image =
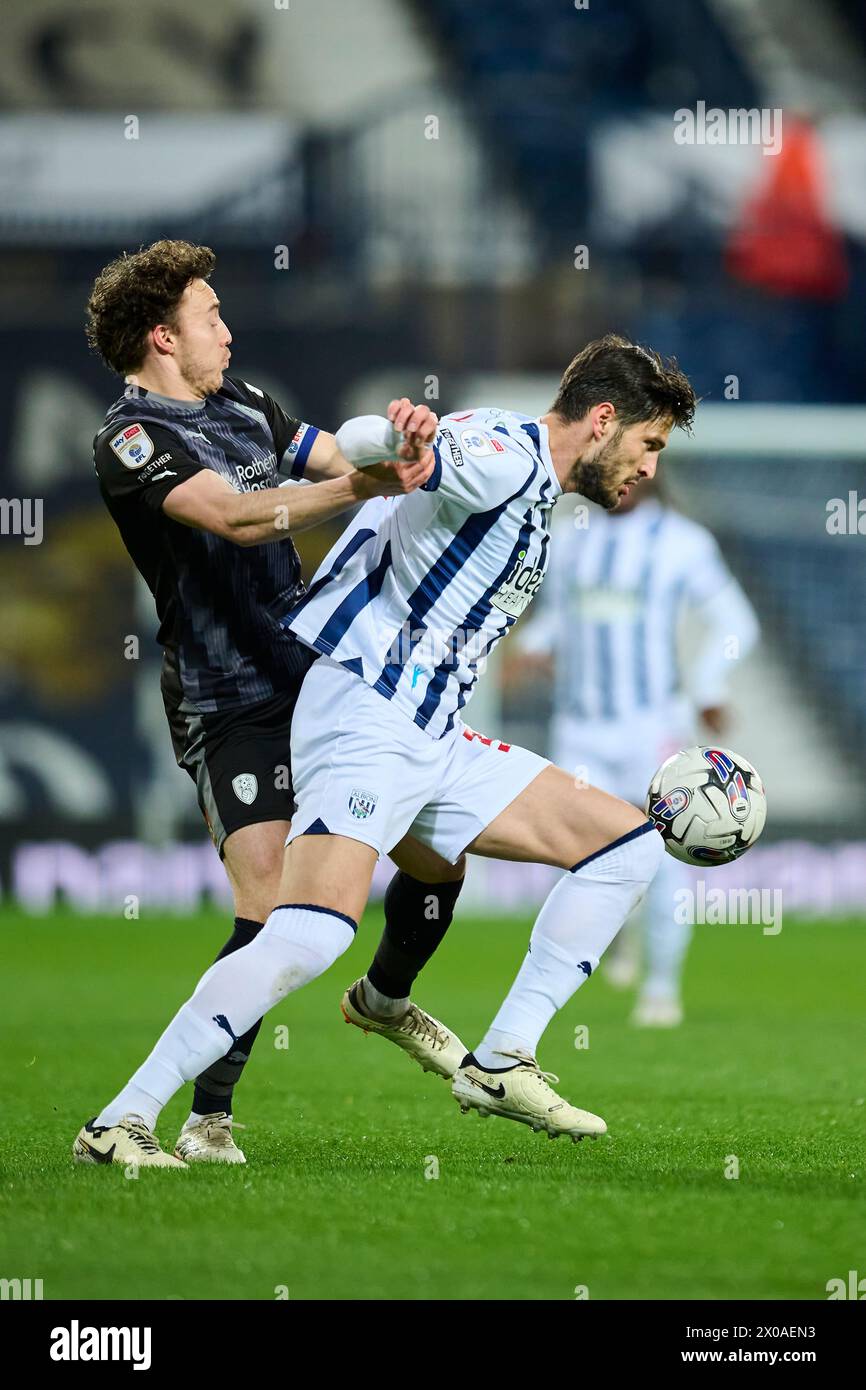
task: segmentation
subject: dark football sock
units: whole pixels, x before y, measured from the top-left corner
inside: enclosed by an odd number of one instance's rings
[[[366,976],[375,989],[390,998],[400,999],[409,996],[414,980],[437,949],[452,921],[455,905],[463,885],[463,880],[432,884],[424,883],[399,870],[390,881],[384,899],[386,927]]]
[[[261,1019],[234,1042],[228,1053],[196,1077],[192,1107],[196,1114],[210,1114],[221,1111],[232,1113],[232,1094],[247,1061],[261,1025]],[[220,960],[251,943],[264,924],[237,916],[233,933],[215,960]]]

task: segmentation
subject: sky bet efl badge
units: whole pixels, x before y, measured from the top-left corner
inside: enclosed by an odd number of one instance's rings
[[[138,469],[145,465],[154,453],[154,444],[141,424],[131,424],[111,440],[111,447],[124,466],[129,469]]]

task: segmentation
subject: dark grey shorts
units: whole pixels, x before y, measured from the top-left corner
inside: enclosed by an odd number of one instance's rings
[[[278,820],[290,821],[295,808],[291,777],[290,725],[303,677],[299,678],[292,688],[258,703],[223,712],[205,713],[190,710],[185,701],[176,698],[172,682],[163,681],[163,694],[177,763],[186,770],[196,783],[198,803],[214,843],[222,858],[225,839],[242,826]]]

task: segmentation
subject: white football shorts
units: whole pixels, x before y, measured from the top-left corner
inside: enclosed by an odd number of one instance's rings
[[[358,840],[386,855],[408,832],[453,864],[464,850],[550,763],[548,759],[526,749],[481,736],[457,719],[451,733],[434,740],[364,681],[324,655],[317,660],[304,679],[292,719],[291,754],[293,788],[297,806],[287,844],[302,834],[332,833]]]

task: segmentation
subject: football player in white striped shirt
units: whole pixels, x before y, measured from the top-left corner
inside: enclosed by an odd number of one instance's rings
[[[724,732],[731,668],[752,649],[759,631],[754,610],[725,563],[716,540],[706,528],[666,504],[655,481],[644,485],[613,512],[582,507],[571,524],[556,524],[550,569],[539,604],[517,639],[519,650],[508,663],[518,678],[537,677],[537,661],[554,668],[555,704],[551,741],[553,760],[576,776],[641,805],[655,769],[670,755],[699,741],[701,723],[717,737]],[[644,930],[644,972],[632,1021],[639,1026],[670,1027],[682,1022],[681,975],[691,927],[677,920],[675,894],[699,872],[666,855],[639,912]],[[632,928],[621,933],[605,964],[613,984],[633,984],[637,971]],[[682,640],[685,622],[691,629],[687,653]]]
[[[503,410],[477,410],[445,417],[435,439],[436,466],[424,490],[386,504],[368,503],[323,564],[304,600],[286,621],[320,656],[304,680],[291,731],[296,802],[278,905],[253,943],[209,969],[136,1075],[95,1121],[108,1129],[129,1112],[151,1125],[176,1090],[225,1051],[225,1037],[239,1035],[278,1001],[324,972],[351,943],[366,902],[375,862],[407,834],[453,863],[467,853],[557,865],[564,873],[543,905],[517,978],[483,1041],[464,1057],[437,1058],[437,1026],[417,1042],[419,1061],[453,1073],[452,1090],[462,1107],[501,1115],[574,1140],[606,1131],[604,1120],[559,1098],[535,1059],[538,1042],[554,1014],[587,978],[656,873],[664,851],[662,838],[639,809],[595,788],[577,789],[572,775],[527,750],[481,736],[463,724],[462,714],[487,651],[507,632],[538,590],[548,561],[550,510],[561,493],[578,492],[610,510],[655,469],[672,427],[689,427],[695,407],[694,389],[676,364],[612,334],[584,348],[568,366],[552,408],[537,421]],[[340,431],[340,449],[355,464],[382,457],[394,443],[388,422],[367,416]],[[348,1002],[363,1026],[401,1016],[410,1001],[386,996],[365,978],[349,991]]]

